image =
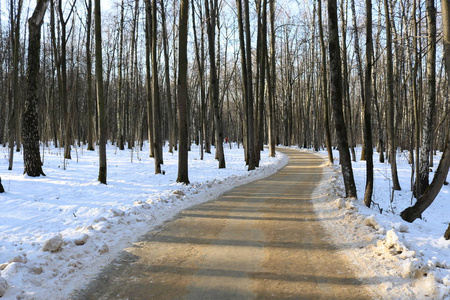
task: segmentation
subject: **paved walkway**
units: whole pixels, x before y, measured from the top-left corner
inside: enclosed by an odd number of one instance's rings
[[[336,247],[330,244],[310,201],[314,196],[312,192],[321,178],[322,170],[320,166],[323,161],[315,155],[288,149],[280,149],[290,157],[290,163],[276,174],[261,180],[236,188],[217,199],[184,211],[155,231],[149,233],[131,248],[125,250],[117,260],[105,269],[86,289],[77,295],[77,299],[294,299],[366,299],[371,298],[363,285],[350,270],[347,262],[338,255]],[[344,250],[347,245],[340,245]]]

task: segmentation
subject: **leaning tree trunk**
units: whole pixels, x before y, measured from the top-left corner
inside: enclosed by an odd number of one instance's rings
[[[335,127],[337,135],[342,171],[344,179],[344,183],[346,192],[346,197],[357,197],[356,186],[354,180],[348,144],[346,128],[343,115],[342,100],[342,79],[339,40],[337,13],[337,5],[336,0],[328,0],[329,32],[329,44],[330,66],[330,96],[333,110]]]
[[[440,162],[434,176],[433,180],[420,198],[418,198],[414,206],[409,207],[402,212],[401,216],[405,221],[412,222],[416,219],[421,217],[422,213],[431,205],[441,189],[445,181],[449,171],[450,165],[450,132],[448,130],[445,144],[445,148]],[[447,74],[450,78],[450,3],[446,0],[441,0],[444,37],[444,60]],[[445,234],[447,239],[450,235],[450,225]],[[448,87],[450,90],[450,81],[448,81]]]
[[[24,109],[22,117],[22,130],[24,169],[24,174],[34,177],[45,175],[42,169],[42,164],[40,156],[39,143],[38,118],[37,105],[39,99],[38,95],[40,60],[40,52],[41,28],[49,0],[38,0],[37,4],[32,16],[28,21],[29,29],[28,66],[27,71],[27,96],[24,105]]]

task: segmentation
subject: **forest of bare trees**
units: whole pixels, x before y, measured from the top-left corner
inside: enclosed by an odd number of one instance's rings
[[[226,168],[223,145],[224,138],[243,146],[249,171],[258,166],[261,149],[269,144],[271,155],[275,155],[275,144],[315,149],[327,149],[332,162],[331,148],[339,148],[347,196],[356,197],[351,161],[366,160],[368,173],[365,202],[370,207],[373,184],[373,150],[390,163],[393,190],[412,189],[420,202],[431,194],[427,190],[431,177],[428,169],[434,165],[433,154],[448,148],[450,127],[449,76],[450,68],[448,2],[429,0],[337,0],[318,1],[258,0],[254,1],[230,0],[181,1],[133,0],[94,1],[90,0],[40,0],[34,1],[10,0],[0,2],[0,143],[9,148],[9,169],[13,169],[14,153],[23,150],[26,173],[31,176],[43,175],[38,149],[53,145],[64,149],[64,160],[70,160],[72,148],[100,149],[108,142],[122,149],[142,148],[147,139],[150,143],[150,155],[155,158],[155,172],[160,174],[163,161],[162,146],[167,145],[171,152],[180,150],[180,171],[178,181],[188,183],[187,157],[190,143],[199,144],[202,151],[209,153],[214,145],[219,168]],[[397,179],[396,156],[406,152],[414,175],[409,186],[400,186]],[[448,151],[442,158],[440,189],[448,172]],[[106,183],[106,157],[101,155],[99,181]],[[403,219],[412,221],[422,213],[414,213],[402,213]],[[363,156],[357,158],[354,150],[358,145],[363,147]]]

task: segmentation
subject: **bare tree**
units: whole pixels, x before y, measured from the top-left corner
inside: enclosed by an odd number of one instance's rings
[[[422,140],[420,166],[420,188],[422,192],[429,186],[429,179],[430,157],[433,137],[433,127],[435,111],[436,95],[436,9],[434,5],[435,0],[426,0],[427,20],[428,51],[427,56],[427,91],[424,106],[424,125],[422,131]]]
[[[101,22],[101,11],[100,0],[95,0],[94,17],[95,15],[95,67],[96,79],[97,101],[98,118],[99,142],[99,172],[98,181],[103,184],[107,184],[107,171],[106,150],[107,136],[105,102],[103,92],[103,70],[102,47]]]
[[[218,0],[205,0],[205,8],[207,27],[209,51],[210,63],[210,98],[214,112],[215,138],[216,146],[216,156],[219,161],[219,168],[226,168],[223,146],[223,137],[222,122],[219,105],[219,86],[216,67],[215,36],[216,23],[218,6]]]
[[[189,0],[181,0],[180,7],[179,32],[179,61],[178,82],[178,95],[179,141],[178,175],[177,181],[185,184],[189,184],[188,173],[188,131],[187,108],[188,97],[187,80],[187,72],[188,68],[187,53],[188,23]]]
[[[48,6],[49,0],[38,0],[34,11],[31,17],[28,21],[29,31],[28,63],[27,72],[27,96],[25,102],[22,118],[22,130],[24,169],[24,174],[33,177],[37,177],[41,175],[45,175],[42,169],[42,164],[40,156],[39,143],[38,116],[37,105],[39,101],[38,90],[39,82],[40,60],[41,32],[41,28],[46,10]]]
[[[10,101],[10,108],[9,131],[9,144],[10,150],[8,171],[13,169],[14,147],[14,142],[18,140],[18,136],[17,132],[18,128],[19,100],[19,63],[20,29],[20,19],[22,8],[22,0],[19,0],[17,4],[17,13],[14,17],[14,4],[13,6],[14,1],[10,1],[11,26],[11,42],[13,50],[13,56],[12,93]]]
[[[332,104],[335,126],[338,142],[339,151],[344,182],[346,193],[346,197],[357,197],[356,186],[354,180],[347,138],[347,133],[343,115],[342,100],[342,79],[340,54],[338,25],[337,16],[337,5],[336,0],[328,0],[329,34],[329,45],[330,67],[330,96]]]
[[[318,15],[320,43],[321,50],[322,72],[323,97],[324,109],[324,115],[326,139],[326,144],[329,162],[333,163],[333,158],[331,144],[331,135],[329,127],[329,110],[328,89],[328,85],[326,61],[326,50],[323,33],[322,14],[322,6],[321,1],[318,1]]]
[[[372,0],[366,0],[366,57],[365,79],[364,115],[364,142],[366,153],[365,152],[366,164],[366,185],[365,189],[364,202],[367,207],[371,207],[374,182],[373,175],[373,157],[372,134],[372,128],[371,124],[372,120],[371,114],[372,102],[372,63],[373,49],[372,26]]]
[[[158,79],[158,69],[157,38],[157,9],[156,0],[152,0],[152,4],[151,27],[151,46],[152,68],[152,79],[153,121],[154,152],[155,170],[156,175],[161,173],[161,164],[163,164],[162,144],[161,131],[161,122],[160,97]]]
[[[447,134],[445,144],[445,148],[441,159],[432,181],[421,197],[418,197],[417,202],[412,206],[407,208],[401,212],[401,216],[405,221],[412,222],[418,218],[421,218],[423,212],[431,205],[441,189],[445,181],[449,171],[450,165],[450,131],[447,131]],[[444,62],[447,75],[450,79],[450,3],[446,0],[441,0],[443,26],[444,54]],[[450,225],[445,234],[445,239],[450,239]],[[450,81],[447,81],[448,87],[450,90]]]
[[[391,166],[391,173],[393,184],[393,190],[401,190],[398,178],[397,166],[396,159],[396,144],[394,124],[394,112],[395,108],[394,95],[394,82],[393,69],[392,46],[392,39],[391,26],[389,6],[389,0],[384,0],[385,11],[386,27],[386,58],[387,70],[386,75],[387,97],[388,104],[387,121],[388,136],[389,146],[389,159]]]
[[[86,20],[86,62],[87,84],[87,89],[86,93],[87,95],[88,117],[88,146],[86,150],[95,151],[93,138],[94,132],[94,118],[93,107],[92,84],[92,69],[91,46],[91,38],[92,16],[92,0],[85,0],[86,9],[87,13]]]
[[[274,157],[275,155],[276,134],[275,133],[275,92],[276,87],[275,52],[276,35],[275,32],[275,0],[269,0],[270,12],[270,22],[271,26],[270,41],[270,59],[268,65],[268,92],[268,130],[269,152],[269,157]]]

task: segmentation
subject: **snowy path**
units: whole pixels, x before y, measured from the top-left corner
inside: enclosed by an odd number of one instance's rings
[[[338,248],[345,249],[346,244],[333,246],[321,225],[322,220],[315,214],[311,201],[312,193],[321,179],[323,160],[317,156],[285,148],[282,152],[289,154],[290,162],[286,167],[276,174],[261,180],[239,187],[214,200],[183,211],[160,228],[149,233],[139,242],[128,248],[93,281],[89,285],[86,290],[74,292],[71,299],[242,299],[265,298],[292,298],[359,299],[370,298],[370,294],[339,253]]]

